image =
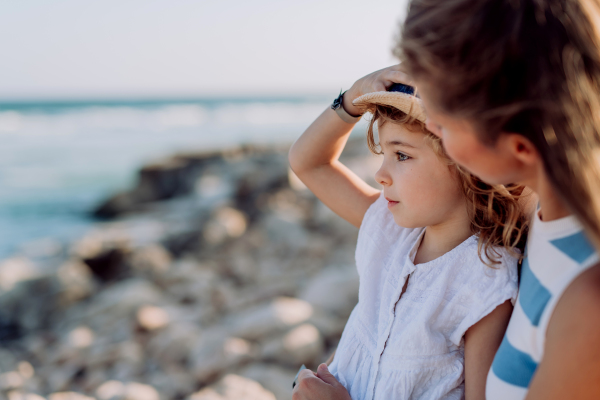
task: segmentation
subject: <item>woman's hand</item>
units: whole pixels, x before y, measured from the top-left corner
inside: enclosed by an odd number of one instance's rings
[[[349,113],[353,115],[359,115],[365,112],[361,109],[352,104],[353,100],[365,94],[380,91],[386,91],[389,87],[395,83],[411,84],[411,80],[408,75],[403,72],[400,64],[379,70],[367,75],[355,82],[349,90],[344,94],[343,105],[344,109]]]
[[[301,371],[298,377],[297,383],[293,391],[293,400],[352,400],[346,389],[336,379],[329,371],[325,363],[318,366],[317,374],[307,369]]]

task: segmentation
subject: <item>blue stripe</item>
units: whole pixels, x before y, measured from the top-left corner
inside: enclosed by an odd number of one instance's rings
[[[496,354],[492,365],[492,369],[494,373],[499,379],[516,386],[527,388],[537,367],[537,363],[527,354],[518,350],[511,345],[505,336]]]
[[[572,259],[581,264],[582,263],[595,252],[594,248],[587,239],[583,231],[578,232],[578,233],[562,238],[551,241],[553,245]]]
[[[521,280],[519,287],[519,302],[525,314],[534,326],[538,326],[542,314],[547,304],[551,297],[551,293],[543,286],[531,270],[529,265],[528,258],[525,258],[522,265]]]

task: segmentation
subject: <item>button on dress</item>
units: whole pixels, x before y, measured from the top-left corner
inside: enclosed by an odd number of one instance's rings
[[[348,321],[329,369],[349,392],[353,400],[396,399],[448,400],[464,398],[464,333],[473,325],[507,300],[514,302],[517,294],[517,258],[503,249],[498,249],[502,262],[491,268],[481,261],[478,255],[477,237],[472,236],[443,256],[426,263],[415,265],[413,261],[425,228],[406,229],[397,225],[387,207],[387,202],[382,194],[368,209],[359,232],[356,253],[356,263],[360,279],[359,300]],[[410,275],[406,290],[402,295],[402,288]]]

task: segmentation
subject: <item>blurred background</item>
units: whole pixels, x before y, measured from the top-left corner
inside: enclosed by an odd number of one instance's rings
[[[302,362],[314,367],[332,352],[356,299],[357,280],[352,262],[357,231],[326,210],[287,169],[286,149],[334,98],[361,76],[396,62],[390,54],[406,7],[406,1],[271,1],[107,0],[100,2],[26,0],[0,3],[0,260],[0,380],[0,399],[118,399],[291,398],[291,379]],[[378,164],[364,145],[364,122],[356,128],[344,160],[367,180]]]

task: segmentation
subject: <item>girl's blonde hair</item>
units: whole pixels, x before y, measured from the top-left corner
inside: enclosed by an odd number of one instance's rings
[[[372,114],[367,131],[367,142],[370,150],[376,154],[381,154],[380,146],[375,141],[374,127],[376,122],[379,128],[386,123],[402,124],[410,131],[423,133],[427,141],[439,158],[446,162],[455,173],[467,201],[472,233],[478,237],[478,251],[480,259],[490,266],[500,263],[500,255],[498,248],[503,247],[515,255],[521,257],[525,245],[529,221],[519,200],[523,193],[525,187],[514,185],[507,186],[501,185],[490,185],[485,183],[453,162],[444,151],[441,140],[426,129],[424,123],[395,108],[381,105],[372,105],[368,111]]]
[[[425,81],[437,89],[433,101],[446,112],[470,119],[475,123],[481,141],[493,145],[502,132],[520,133],[533,143],[541,156],[545,171],[557,194],[583,225],[589,239],[600,250],[600,23],[600,3],[596,0],[411,0],[410,6],[396,53],[403,61],[403,66],[414,78]]]

